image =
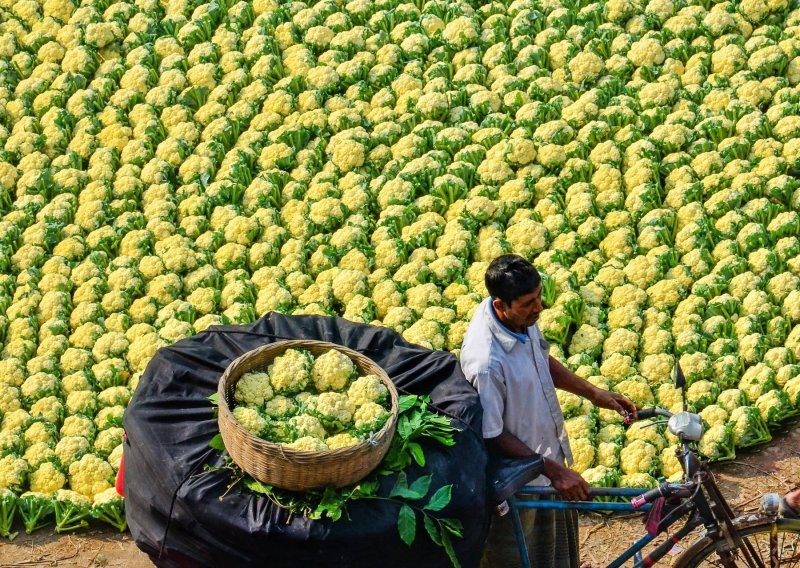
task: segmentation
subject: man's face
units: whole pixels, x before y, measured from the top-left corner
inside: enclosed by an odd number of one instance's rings
[[[498,299],[495,301],[501,305],[495,304],[495,308],[502,313],[503,317],[516,328],[525,328],[534,325],[538,320],[540,314],[544,309],[542,304],[541,295],[541,284],[532,292],[522,296],[511,302],[510,306]]]

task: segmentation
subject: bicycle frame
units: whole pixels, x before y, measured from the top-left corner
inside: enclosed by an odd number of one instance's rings
[[[756,568],[765,568],[750,542],[741,538],[735,524],[734,513],[717,486],[713,475],[706,464],[700,462],[695,451],[683,439],[681,460],[688,482],[681,484],[665,484],[644,494],[642,489],[597,488],[592,490],[591,496],[639,497],[631,503],[579,502],[546,500],[532,501],[520,501],[514,498],[509,500],[514,528],[523,567],[530,568],[530,562],[523,536],[518,508],[596,511],[644,511],[651,507],[641,505],[652,501],[660,496],[665,497],[670,507],[660,519],[655,529],[642,537],[610,563],[607,568],[618,568],[633,557],[635,568],[652,566],[666,555],[678,543],[698,527],[705,526],[705,535],[715,540],[724,539],[727,545],[719,554],[725,566],[729,564],[729,551],[739,550],[748,564]],[[640,551],[680,519],[688,516],[687,522],[669,538],[655,548],[643,558]],[[517,494],[548,496],[557,495],[557,491],[551,487],[527,486]],[[655,409],[653,414],[673,415],[661,409]]]
[[[523,568],[531,568],[530,560],[524,539],[519,514],[519,509],[547,509],[593,511],[645,511],[649,509],[649,505],[636,510],[629,502],[560,501],[555,500],[523,501],[512,498],[509,502],[515,534]],[[642,493],[642,489],[600,488],[596,488],[590,493],[594,496],[604,496],[620,498],[628,498],[637,496]],[[518,495],[554,496],[559,494],[556,490],[548,486],[527,486],[518,492]],[[655,538],[647,534],[627,550],[624,558],[620,555],[619,562],[616,566],[620,566]]]
[[[655,534],[646,533],[610,563],[606,568],[619,568],[633,558],[635,568],[651,566],[666,555],[673,547],[698,527],[705,526],[706,535],[716,538],[723,537],[728,543],[730,550],[739,549],[751,566],[758,567],[764,566],[748,541],[741,539],[734,524],[735,517],[707,468],[701,464],[698,473],[698,490],[689,498],[666,513],[659,523]],[[605,502],[542,500],[529,501],[513,498],[508,501],[523,568],[531,568],[530,562],[523,536],[519,509],[546,509],[592,511],[648,511],[651,505],[637,508],[627,502]],[[643,558],[640,553],[644,548],[678,521],[688,515],[686,523],[669,538]],[[642,493],[642,489],[597,488],[592,490],[592,496],[635,497]],[[517,495],[555,496],[559,493],[550,486],[526,486]]]

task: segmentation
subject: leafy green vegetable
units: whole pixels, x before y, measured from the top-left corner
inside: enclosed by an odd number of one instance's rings
[[[26,533],[30,534],[35,531],[45,527],[53,522],[54,508],[52,497],[44,494],[28,493],[21,496],[18,503],[20,516],[22,519],[25,527]]]
[[[17,533],[12,533],[11,529],[18,503],[16,494],[8,489],[0,489],[0,536],[6,537],[12,540],[17,536]]]

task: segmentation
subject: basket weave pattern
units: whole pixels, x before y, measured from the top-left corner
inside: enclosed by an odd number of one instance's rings
[[[290,340],[272,343],[244,354],[231,363],[222,376],[218,386],[219,410],[218,422],[225,446],[234,462],[244,471],[261,482],[287,490],[302,491],[330,486],[343,487],[361,480],[377,467],[387,452],[394,434],[398,415],[398,393],[384,370],[370,359],[357,352],[332,343],[309,340]],[[316,358],[333,348],[348,356],[355,364],[360,376],[370,374],[377,375],[388,389],[391,403],[390,416],[382,428],[368,439],[354,446],[319,452],[298,451],[257,437],[242,427],[232,415],[235,387],[242,375],[255,370],[265,370],[275,358],[291,348],[309,350]]]

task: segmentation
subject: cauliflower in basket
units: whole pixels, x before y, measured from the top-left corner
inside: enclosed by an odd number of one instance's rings
[[[295,416],[289,419],[290,426],[294,428],[299,437],[312,437],[320,439],[324,439],[327,434],[319,419],[313,416],[302,414],[301,415]]]
[[[360,407],[366,403],[371,402],[379,403],[385,400],[388,396],[388,390],[381,379],[376,375],[367,375],[358,378],[351,384],[348,390],[348,396],[350,400],[356,407]]]
[[[309,413],[317,417],[326,428],[332,431],[337,432],[346,428],[352,422],[355,407],[346,394],[331,392],[326,392],[308,401],[308,409]]]
[[[233,409],[233,417],[247,430],[258,437],[266,428],[266,420],[254,409],[244,406],[240,406]]]
[[[355,427],[358,429],[365,429],[376,430],[380,428],[389,415],[388,411],[378,404],[373,402],[367,402],[359,407],[354,413]]]
[[[250,404],[256,406],[262,406],[268,401],[273,398],[273,390],[270,384],[270,377],[268,373],[262,372],[250,372],[244,374],[236,384],[234,398],[236,402],[241,403]]]
[[[332,391],[340,391],[345,388],[350,380],[356,373],[356,367],[352,360],[346,355],[335,349],[331,349],[322,355],[316,358],[313,367],[313,380],[316,387],[319,392]]]
[[[293,442],[285,445],[287,447],[298,451],[311,452],[327,451],[329,448],[324,441],[318,438],[310,436],[306,436],[300,438]]]
[[[341,448],[350,447],[359,444],[360,440],[356,437],[346,432],[345,432],[326,438],[325,441],[326,445],[332,450]]]
[[[268,369],[271,385],[275,392],[286,395],[300,392],[306,389],[310,382],[313,363],[311,356],[305,351],[294,349],[288,349],[284,354],[276,357]]]
[[[290,398],[279,395],[266,402],[264,407],[265,412],[269,417],[279,419],[288,417],[294,414],[297,410],[297,404]]]

